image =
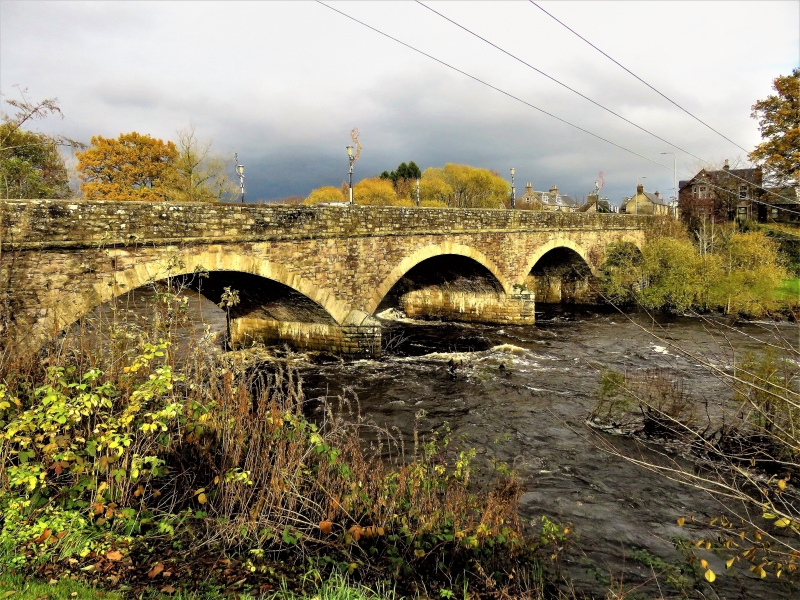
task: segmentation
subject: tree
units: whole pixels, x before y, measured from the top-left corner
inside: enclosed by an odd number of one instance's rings
[[[389,172],[385,170],[380,176],[381,179],[391,180],[394,185],[400,180],[409,180],[421,178],[421,171],[414,161],[410,161],[408,164],[404,162],[398,166],[397,170]]]
[[[341,189],[333,186],[325,186],[314,190],[311,192],[304,202],[305,205],[323,203],[341,202],[345,202],[345,195]]]
[[[794,69],[791,75],[777,77],[773,83],[773,89],[778,93],[755,103],[752,107],[751,117],[758,119],[759,127],[763,141],[748,155],[751,161],[761,163],[769,182],[777,186],[792,186],[800,184],[800,69]]]
[[[85,151],[77,153],[80,176],[82,181],[81,188],[88,200],[96,199],[122,201],[166,201],[177,187],[179,177],[176,165],[179,154],[174,142],[167,142],[134,132],[126,134],[122,134],[116,139],[96,136],[91,139],[91,147]]]
[[[489,170],[463,165],[449,163],[443,168],[429,168],[423,173],[421,184],[427,180],[439,180],[448,186],[452,191],[452,195],[447,200],[447,204],[452,207],[465,208],[502,208],[510,190],[509,184],[496,173]],[[436,185],[441,192],[447,188],[440,183]]]
[[[18,110],[13,116],[3,114],[0,126],[0,197],[11,198],[68,198],[73,196],[68,184],[68,176],[64,161],[58,149],[59,146],[84,147],[81,143],[63,136],[51,136],[22,129],[23,125],[30,121],[43,119],[50,115],[57,114],[63,117],[56,98],[46,99],[39,102],[30,102],[26,96],[27,90],[20,90],[22,100],[7,100],[7,103]]]
[[[421,178],[420,185],[421,206],[438,207],[448,207],[454,196],[453,188],[442,179],[438,177],[429,176],[429,168]]]
[[[170,199],[182,202],[209,202],[220,201],[224,196],[231,197],[237,193],[237,187],[229,178],[226,171],[228,164],[222,157],[210,155],[211,142],[202,142],[196,137],[194,125],[190,125],[187,129],[178,131],[177,156],[174,163],[177,174],[174,188],[170,194]]]
[[[355,185],[353,190],[355,203],[361,205],[386,206],[397,205],[400,200],[391,182],[376,176],[375,178],[364,179]]]

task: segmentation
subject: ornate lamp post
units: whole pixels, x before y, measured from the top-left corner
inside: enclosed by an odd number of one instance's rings
[[[241,202],[244,203],[245,201],[245,195],[244,178],[245,180],[244,171],[244,165],[239,164],[238,157],[238,153],[235,153],[235,159],[236,165],[235,169],[240,181],[241,198]]]
[[[348,155],[349,161],[349,202],[351,205],[354,204],[353,191],[352,183],[353,173],[353,166],[356,159],[353,152],[355,146],[349,145],[346,147]]]
[[[419,208],[420,204],[420,180],[418,177],[416,180],[416,204]]]
[[[511,209],[515,209],[515,189],[514,182],[515,168],[511,167],[513,168],[510,168],[511,180]]]

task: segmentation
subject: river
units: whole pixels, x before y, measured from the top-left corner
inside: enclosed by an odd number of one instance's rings
[[[521,517],[539,527],[537,520],[542,514],[572,525],[580,538],[565,567],[577,590],[604,597],[611,581],[622,582],[623,589],[637,588],[642,597],[678,596],[663,578],[655,585],[648,562],[656,559],[684,566],[670,539],[689,533],[675,523],[679,517],[720,515],[722,506],[710,495],[674,482],[598,449],[597,434],[626,452],[651,461],[656,457],[649,449],[628,438],[599,434],[585,426],[585,419],[595,405],[599,383],[598,367],[634,372],[658,367],[681,375],[697,403],[731,396],[725,385],[641,329],[654,327],[678,344],[718,361],[724,349],[698,318],[674,318],[652,322],[644,315],[627,315],[594,307],[565,308],[551,305],[538,313],[536,326],[500,326],[410,321],[384,312],[384,340],[391,352],[377,360],[344,361],[301,353],[293,356],[309,400],[344,394],[357,399],[362,412],[379,425],[398,428],[409,439],[418,413],[426,412],[419,429],[424,433],[449,422],[454,438],[478,450],[478,464],[487,478],[493,460],[508,462],[522,479]],[[727,574],[723,561],[709,553],[703,554],[718,577],[710,595],[696,597],[745,598],[790,598],[794,592],[773,578],[757,581],[746,569]],[[190,294],[188,308],[193,323],[182,331],[185,341],[203,333],[207,323],[214,331],[225,327],[224,313],[204,298]],[[745,324],[729,334],[738,352],[759,348],[747,335],[766,337],[770,324]],[[116,315],[140,316],[153,292],[141,290],[118,299]],[[777,327],[785,336],[797,339],[799,326],[785,323]],[[95,314],[112,315],[107,305]]]

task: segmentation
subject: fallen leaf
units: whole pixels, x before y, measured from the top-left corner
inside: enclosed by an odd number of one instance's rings
[[[170,585],[167,585],[160,589],[160,592],[169,594],[173,594],[176,591],[175,588]]]
[[[707,571],[706,569],[705,576],[706,580],[710,582],[714,582],[716,578],[715,574],[712,570],[708,569]]]
[[[122,559],[122,555],[121,552],[115,550],[107,553],[106,556],[107,559],[113,561],[118,561]]]
[[[780,490],[784,490],[786,486],[786,481],[784,480],[779,480],[777,483],[778,486]]]
[[[328,519],[327,519],[320,522],[319,527],[322,533],[326,535],[330,534],[332,529],[332,522]]]
[[[727,568],[731,568],[731,567],[735,561],[735,557],[732,558],[725,562],[727,563],[726,564]]]
[[[155,577],[163,571],[164,571],[164,567],[161,563],[157,563],[147,574],[150,579],[154,578]]]
[[[684,527],[685,519],[684,517],[683,517],[677,519],[677,524],[682,527],[683,525]]]
[[[207,500],[206,494],[204,493],[200,493],[197,497],[198,502],[201,504],[205,504]]]

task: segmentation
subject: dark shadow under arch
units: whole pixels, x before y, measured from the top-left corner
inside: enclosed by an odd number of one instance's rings
[[[579,303],[588,302],[592,303],[596,301],[595,295],[590,291],[590,283],[593,275],[590,267],[580,254],[571,248],[565,247],[556,247],[542,255],[533,266],[526,280],[526,285],[535,291],[537,303]]]
[[[503,286],[490,270],[474,259],[466,256],[454,254],[442,254],[421,261],[404,274],[392,287],[380,302],[376,312],[400,306],[403,295],[424,289],[435,288],[452,292],[487,293],[504,294]]]

